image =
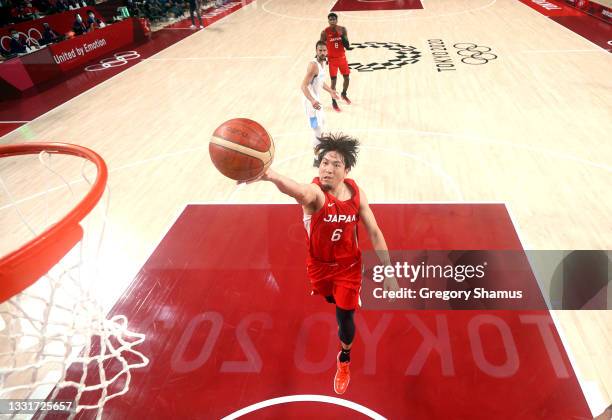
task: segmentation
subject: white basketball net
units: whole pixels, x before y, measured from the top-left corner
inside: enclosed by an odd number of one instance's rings
[[[91,214],[86,221],[84,239],[42,278],[24,291],[0,305],[0,399],[44,399],[60,401],[73,401],[67,417],[72,418],[83,410],[96,410],[91,413],[100,418],[106,402],[128,392],[131,380],[131,370],[146,366],[149,362],[146,356],[135,349],[145,340],[145,335],[128,330],[128,319],[120,314],[108,319],[97,297],[103,283],[96,276],[97,270],[84,264],[91,254],[96,255],[102,242],[109,194],[108,189],[94,212],[102,212],[101,216]],[[86,174],[88,161],[73,157],[66,158],[86,162],[80,169],[82,178],[69,182],[52,167],[49,161],[58,159],[43,152],[38,157],[49,177],[60,177],[62,186],[58,187],[48,186],[42,197],[53,207],[53,196],[60,188],[75,196],[79,187],[86,191],[92,177]],[[1,158],[0,163],[0,197],[8,197],[0,202],[0,222],[12,217],[8,212],[12,212],[26,226],[26,230],[36,234],[36,230],[19,207],[24,207],[24,201],[13,197],[7,183],[14,175],[2,175],[10,168],[6,161],[13,158]],[[88,220],[95,216],[98,220],[98,227],[93,229]],[[23,155],[18,164],[27,167]],[[45,412],[41,410],[37,413],[44,419]],[[35,156],[29,155],[30,162]]]

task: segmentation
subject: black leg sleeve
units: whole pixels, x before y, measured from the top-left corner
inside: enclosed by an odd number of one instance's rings
[[[339,328],[338,335],[340,339],[344,344],[348,345],[352,343],[354,339],[355,333],[354,314],[355,310],[345,310],[336,306],[336,316]]]

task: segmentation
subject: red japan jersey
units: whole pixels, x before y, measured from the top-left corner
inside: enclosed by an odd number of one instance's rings
[[[328,52],[328,58],[340,58],[345,56],[345,50],[342,40],[341,33],[337,32],[329,27],[325,29],[326,39],[326,44]]]
[[[354,191],[351,199],[343,202],[324,190],[325,200],[323,207],[312,215],[304,215],[304,223],[308,236],[308,263],[341,263],[358,261],[361,256],[357,239],[357,225],[359,221],[359,214],[360,200],[359,189],[354,180],[345,178],[344,182]],[[318,177],[313,179],[313,183],[322,186]]]

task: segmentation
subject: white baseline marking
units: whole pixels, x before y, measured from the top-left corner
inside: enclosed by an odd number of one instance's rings
[[[318,402],[331,404],[345,407],[356,411],[376,420],[386,420],[386,418],[370,409],[354,402],[334,397],[324,396],[326,395],[303,394],[305,395],[293,395],[275,398],[259,402],[246,407],[231,414],[221,419],[224,420],[233,420],[237,418],[260,409],[276,405],[294,402]]]
[[[581,389],[594,416],[596,415],[593,411],[594,403],[603,398],[597,391],[597,389],[592,389],[587,386],[588,382],[578,367],[577,361],[564,329],[558,316],[556,311],[550,310],[551,306],[550,299],[545,292],[542,284],[536,280],[536,283],[547,305],[548,312],[558,333],[571,365],[578,381]],[[525,240],[525,236],[522,232],[512,211],[508,203],[504,203],[509,215],[522,247],[526,251],[532,247]],[[529,264],[532,268],[532,273],[537,277],[537,272],[533,269],[533,265],[527,253],[525,253]]]

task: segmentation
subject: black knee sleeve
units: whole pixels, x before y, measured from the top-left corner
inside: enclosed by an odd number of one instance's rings
[[[348,345],[352,343],[355,335],[354,310],[347,310],[337,307],[336,308],[336,315],[338,326],[339,326],[338,335],[340,339],[343,343]]]

